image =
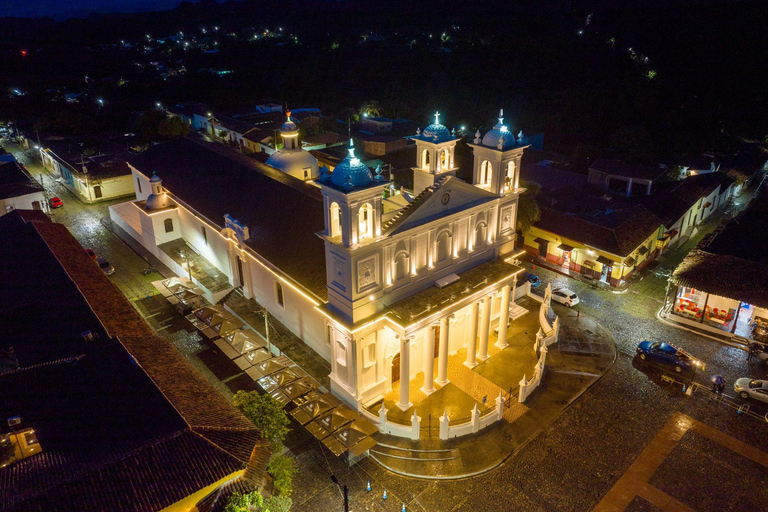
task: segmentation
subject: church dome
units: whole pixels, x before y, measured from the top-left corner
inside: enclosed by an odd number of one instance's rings
[[[302,149],[281,149],[272,154],[266,162],[266,164],[285,173],[302,180],[315,179],[319,176],[319,166],[315,157],[310,153]]]
[[[435,143],[440,143],[455,139],[451,134],[448,128],[438,122],[439,113],[435,113],[435,122],[424,128],[419,137],[423,140]]]
[[[147,197],[145,204],[146,210],[155,210],[164,208],[168,206],[168,199],[167,195],[162,188],[162,179],[154,173],[149,181],[152,192]]]
[[[515,146],[517,142],[515,135],[509,130],[507,126],[503,124],[503,110],[501,110],[498,122],[494,127],[486,133],[482,139],[482,144],[489,147],[498,148],[500,144],[502,149],[507,149]]]
[[[360,159],[355,156],[353,142],[350,140],[348,155],[345,159],[335,167],[331,175],[331,182],[338,187],[345,187],[349,182],[352,186],[361,187],[373,183],[373,177],[370,168],[363,163]]]

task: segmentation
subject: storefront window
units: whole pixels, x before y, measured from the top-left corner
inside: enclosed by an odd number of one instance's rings
[[[710,294],[705,309],[703,323],[710,326],[730,332],[739,306],[739,301],[715,295]]]
[[[702,317],[707,294],[698,290],[681,286],[679,287],[674,309],[673,313],[684,318],[698,320]]]

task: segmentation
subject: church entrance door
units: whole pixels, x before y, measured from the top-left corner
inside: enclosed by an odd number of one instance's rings
[[[400,363],[401,355],[397,354],[392,361],[392,374],[391,379],[393,384],[398,381],[399,381],[400,377]]]

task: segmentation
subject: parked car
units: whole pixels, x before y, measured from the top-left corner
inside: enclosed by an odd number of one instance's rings
[[[92,259],[96,259],[97,257],[97,255],[94,250],[89,248],[85,248],[85,251],[88,256]]]
[[[49,200],[49,206],[52,208],[58,208],[63,207],[63,202],[57,195]]]
[[[571,307],[579,303],[580,300],[576,293],[569,289],[565,288],[557,288],[552,293],[552,298],[553,300],[566,306],[567,307]]]
[[[115,273],[114,267],[104,258],[99,256],[95,260],[99,267],[104,271],[106,275],[111,275]]]
[[[531,287],[534,288],[539,287],[541,283],[539,277],[532,273],[528,272],[524,272],[522,275],[522,282],[523,284],[527,281],[531,283]]]
[[[768,381],[746,378],[738,378],[734,384],[734,391],[743,399],[751,398],[765,402],[768,402]]]
[[[684,370],[690,370],[695,366],[704,366],[701,362],[683,350],[679,348],[663,342],[643,341],[637,346],[637,352],[641,360],[647,360],[654,361],[669,366],[673,366],[675,372],[680,373]]]

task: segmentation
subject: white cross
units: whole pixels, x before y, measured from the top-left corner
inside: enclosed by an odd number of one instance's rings
[[[436,111],[435,116],[435,124],[439,124],[439,114],[440,116],[439,112]]]

